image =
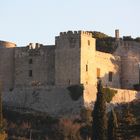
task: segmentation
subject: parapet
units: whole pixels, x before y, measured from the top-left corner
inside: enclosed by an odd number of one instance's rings
[[[139,43],[135,41],[120,41],[120,45],[125,47],[134,46],[140,47],[140,43]]]
[[[91,33],[87,31],[69,31],[65,32],[60,32],[60,36],[59,34],[60,38],[62,36],[70,36],[81,35],[85,35],[91,37],[92,37],[92,33]]]
[[[0,47],[8,48],[12,48],[16,47],[16,44],[11,42],[5,41],[0,41]]]

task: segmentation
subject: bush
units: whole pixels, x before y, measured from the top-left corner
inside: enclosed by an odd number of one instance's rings
[[[133,86],[135,90],[140,91],[140,84],[134,84]]]
[[[77,101],[83,94],[84,87],[81,83],[81,85],[73,85],[66,88],[70,91],[69,94],[72,100]]]
[[[88,108],[82,108],[80,114],[82,121],[82,122],[89,123],[92,121],[92,109]]]
[[[107,103],[110,103],[111,102],[113,97],[114,97],[117,92],[118,91],[108,88],[103,88],[102,90],[104,91],[101,91],[105,94],[105,98]]]

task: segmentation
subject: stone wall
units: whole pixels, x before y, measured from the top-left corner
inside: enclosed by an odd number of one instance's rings
[[[136,99],[140,99],[140,93],[136,92],[138,91],[132,90],[128,90],[118,89],[114,89],[117,90],[117,94],[113,97],[111,104],[112,103],[116,104],[114,103],[118,104],[124,102],[128,102],[132,101]]]
[[[45,112],[49,114],[49,115],[62,116],[75,116],[79,115],[80,111],[84,104],[83,101],[83,97],[79,98],[79,100],[75,101],[72,100],[69,94],[69,91],[65,88],[51,86],[48,86],[44,87],[32,87],[16,88],[12,91],[10,92],[6,92],[3,94],[3,98],[4,104],[5,105],[10,108],[16,108],[20,111],[25,111],[26,108],[26,111],[34,111]]]
[[[134,90],[128,90],[112,88],[113,89],[117,91],[117,93],[113,98],[111,102],[112,104],[116,104],[130,102],[136,99],[140,99],[140,93]],[[87,85],[86,87],[85,85],[84,96],[84,105],[87,106],[92,106],[95,100],[96,100],[97,88],[95,86],[91,86]]]
[[[97,90],[95,86],[91,86],[87,85],[85,88],[83,96],[82,96],[76,101],[72,100],[69,94],[69,92],[66,88],[51,86],[41,87],[43,86],[36,87],[36,86],[20,88],[16,88],[12,91],[8,91],[3,94],[2,93],[3,97],[4,105],[11,108],[17,109],[20,111],[36,111],[48,113],[48,114],[57,116],[61,116],[66,117],[64,116],[70,117],[79,116],[80,112],[80,110],[84,107],[93,107],[93,105],[96,99],[96,96]],[[140,93],[135,92],[137,91],[114,89],[117,90],[117,94],[114,97],[111,103],[115,105],[116,104],[124,102],[129,102],[135,99],[139,99],[140,97]]]
[[[55,77],[54,71],[54,67],[55,63],[54,56],[54,46],[42,46],[38,48],[34,48],[24,47],[16,48],[15,53],[15,86],[24,86],[22,87],[31,86],[32,84],[47,85],[54,85],[54,75]]]
[[[0,81],[2,85],[3,90],[12,90],[14,86],[14,67],[15,69],[14,65],[15,67],[14,63],[14,59],[15,49],[13,48],[0,48]]]

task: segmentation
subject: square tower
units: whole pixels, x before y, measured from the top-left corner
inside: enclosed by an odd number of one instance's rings
[[[94,74],[95,72],[95,68],[93,62],[95,61],[93,61],[95,57],[95,39],[93,38],[91,33],[81,31],[77,32],[67,31],[69,32],[60,33],[60,36],[56,37],[55,56],[55,84],[61,86],[65,86],[77,84],[93,84],[93,83],[95,80]]]

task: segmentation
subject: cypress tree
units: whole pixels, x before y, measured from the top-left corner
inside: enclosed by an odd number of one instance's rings
[[[117,138],[117,130],[118,126],[116,114],[113,108],[110,113],[110,115],[108,121],[108,140],[116,140]]]
[[[106,140],[106,132],[107,126],[106,111],[106,103],[104,93],[102,91],[102,87],[101,80],[99,80],[97,86],[97,98],[95,102],[94,109],[92,114],[93,120],[92,129],[93,133],[92,134],[92,140]]]

